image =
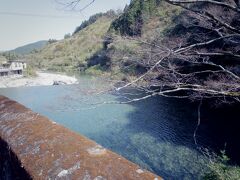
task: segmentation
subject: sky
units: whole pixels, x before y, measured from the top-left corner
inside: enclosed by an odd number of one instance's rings
[[[0,51],[10,50],[20,46],[35,42],[40,40],[57,39],[62,39],[66,33],[72,33],[76,27],[80,25],[82,21],[88,19],[90,15],[100,12],[105,12],[110,9],[123,9],[131,0],[97,0],[87,8],[82,11],[76,10],[68,10],[62,5],[56,2],[56,0],[0,0]],[[82,6],[85,6],[87,2],[92,0],[82,0]],[[66,3],[70,0],[65,0]]]

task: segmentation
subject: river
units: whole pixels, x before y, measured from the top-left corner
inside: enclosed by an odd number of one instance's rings
[[[15,100],[37,112],[74,131],[84,135],[105,147],[121,155],[147,169],[167,179],[199,179],[207,169],[207,158],[198,150],[193,138],[193,134],[197,124],[197,103],[191,103],[190,101],[159,97],[128,104],[103,104],[100,102],[120,101],[122,97],[112,94],[105,93],[101,94],[91,93],[104,84],[99,79],[89,78],[80,78],[78,85],[58,86],[25,87],[17,88],[0,89],[0,94]],[[213,116],[208,115],[204,109],[202,122],[197,134],[198,146],[207,147],[217,151],[224,148],[224,144],[228,143],[228,132],[221,133],[219,129],[214,127],[215,120],[208,122]],[[231,140],[229,148],[232,149],[234,143]],[[238,150],[236,146],[231,155]],[[232,121],[228,118],[228,122]]]

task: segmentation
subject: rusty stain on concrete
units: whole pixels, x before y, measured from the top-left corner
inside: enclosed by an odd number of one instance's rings
[[[140,180],[160,180],[161,178],[154,174],[146,170],[142,170],[139,166],[129,161],[117,154],[112,152],[83,136],[73,132],[66,128],[55,123],[47,118],[35,113],[16,102],[0,95],[0,138],[6,142],[11,150],[11,152],[15,154],[21,164],[21,165],[32,178],[37,180],[46,179],[55,179],[106,180],[125,180],[129,179]]]

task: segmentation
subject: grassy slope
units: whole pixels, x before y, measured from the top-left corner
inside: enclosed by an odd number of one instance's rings
[[[108,16],[102,16],[97,21],[83,29],[69,38],[47,45],[39,52],[26,56],[32,66],[41,69],[45,69],[53,71],[63,71],[70,72],[78,70],[81,66],[84,70],[87,66],[87,62],[93,55],[105,53],[111,60],[112,64],[111,68],[112,74],[115,74],[121,78],[127,72],[122,69],[122,64],[128,59],[136,58],[135,59],[141,58],[141,56],[138,52],[141,48],[141,44],[121,37],[117,32],[113,30],[113,19]],[[144,21],[141,27],[141,40],[151,40],[164,34],[164,30],[165,30],[172,25],[172,17],[179,14],[180,12],[178,8],[171,6],[162,1],[159,5],[154,7],[154,13],[148,14],[149,11],[144,10],[143,17]],[[112,35],[113,39],[112,43],[108,45],[108,49],[103,49],[103,37],[107,34]],[[130,6],[118,19],[125,15],[125,13],[131,14],[137,8]],[[98,71],[102,67],[97,66],[88,68],[87,73],[89,70]],[[128,73],[130,74],[134,74],[134,66]],[[138,0],[133,1],[137,2]]]
[[[101,49],[103,45],[102,44],[102,40],[104,36],[107,32],[113,19],[106,17],[100,17],[96,22],[85,28],[71,37],[48,45],[43,48],[40,52],[29,55],[27,58],[32,65],[38,68],[56,71],[71,71],[76,70],[79,65],[84,67],[87,63],[86,60]]]
[[[111,28],[113,19],[107,16],[102,16],[97,21],[83,29],[69,38],[48,45],[44,47],[41,51],[27,56],[30,64],[34,67],[55,71],[72,71],[76,70],[80,67],[87,67],[87,59],[91,58],[95,54],[98,52],[102,53],[102,52],[107,50],[102,50],[103,46],[103,38],[107,33],[114,34],[113,42],[110,44],[106,54],[111,58],[112,64],[111,72],[121,74],[121,68],[119,64],[123,62],[126,57],[134,57],[138,58],[138,51],[141,45],[141,44],[127,40],[119,36],[114,36],[116,35],[115,31]],[[153,39],[157,36],[163,34],[164,30],[172,24],[172,17],[180,12],[178,9],[170,6],[163,2],[161,2],[159,6],[154,10],[154,14],[149,15],[144,13],[144,20],[142,28],[142,39]],[[126,11],[131,14],[132,9],[130,8]]]
[[[164,1],[161,1],[158,7],[156,7],[156,9],[155,14],[148,18],[145,23],[143,27],[143,31],[142,38],[147,39],[154,40],[157,36],[157,38],[160,36],[164,36],[166,30],[174,26],[174,24],[173,19],[181,13],[181,9],[179,7],[170,5]]]

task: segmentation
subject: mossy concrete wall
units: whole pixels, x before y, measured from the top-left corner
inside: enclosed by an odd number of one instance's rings
[[[96,143],[78,134],[77,134],[62,126],[37,113],[35,113],[16,102],[0,95],[0,169],[0,174],[3,178],[15,176],[21,179],[57,179],[104,180],[102,179],[116,180],[120,179],[125,180],[129,179],[144,180],[160,180],[161,178],[146,170],[142,170],[139,166],[112,152],[102,147]]]

